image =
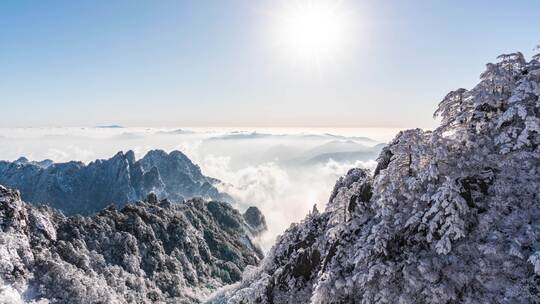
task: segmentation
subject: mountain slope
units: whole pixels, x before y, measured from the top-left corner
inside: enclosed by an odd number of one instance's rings
[[[89,214],[104,208],[111,203],[119,204],[144,198],[147,193],[154,192],[161,198],[167,198],[177,201],[197,196],[222,201],[232,201],[229,196],[218,191],[214,185],[217,180],[204,176],[198,166],[194,164],[182,153],[178,151],[174,151],[168,154],[160,150],[149,151],[142,159],[136,161],[132,150],[126,153],[120,152],[108,160],[97,160],[86,165],[80,162],[54,163],[50,161],[36,162],[31,162],[24,158],[12,162],[0,161],[0,184],[20,190],[24,200],[31,203],[46,203],[50,206],[61,210],[67,214]]]
[[[119,210],[112,206],[90,217],[77,216],[67,217],[50,207],[35,207],[21,201],[19,192],[0,186],[0,302],[6,295],[7,286],[18,291],[26,301],[48,300],[52,303],[199,303],[211,292],[217,288],[239,280],[243,269],[249,265],[257,265],[262,257],[260,249],[252,243],[250,231],[259,230],[244,221],[244,216],[225,203],[194,199],[181,204],[173,204],[166,200],[159,201],[153,193],[145,201],[127,205]]]
[[[501,55],[499,63],[488,64],[479,84],[470,90],[460,89],[449,93],[440,104],[436,114],[441,117],[441,126],[432,132],[417,129],[401,132],[381,153],[374,174],[361,169],[353,169],[337,182],[324,212],[313,211],[300,224],[294,224],[281,236],[260,267],[246,272],[242,282],[216,296],[213,302],[220,303],[540,303],[540,166],[540,54],[527,62],[520,53]]]

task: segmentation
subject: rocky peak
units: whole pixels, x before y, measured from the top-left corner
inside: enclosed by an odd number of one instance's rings
[[[29,162],[29,160],[25,157],[19,157],[16,161],[15,159],[15,163],[21,164],[25,164]]]
[[[256,207],[255,206],[251,206],[244,212],[243,217],[250,227],[251,227],[254,234],[258,234],[262,232],[267,230],[267,226],[265,218],[261,211]]]
[[[54,163],[49,161],[35,162],[22,158],[14,162],[0,161],[0,184],[21,190],[23,200],[32,203],[46,203],[51,206],[60,209],[67,214],[81,213],[88,214],[101,209],[112,203],[122,205],[129,201],[134,201],[144,199],[147,193],[154,192],[158,197],[180,202],[186,199],[199,196],[208,199],[231,202],[232,198],[224,193],[220,193],[214,185],[215,179],[204,176],[197,165],[193,164],[181,151],[174,151],[169,154],[161,150],[151,150],[141,160],[135,160],[135,155],[133,151],[119,152],[110,159],[93,161],[87,165],[80,162]]]
[[[147,202],[150,204],[158,204],[158,200],[157,196],[154,192],[150,192],[147,196],[146,201]]]
[[[133,151],[131,150],[130,150],[125,153],[126,160],[127,159],[129,164],[131,164],[135,163],[135,155]]]

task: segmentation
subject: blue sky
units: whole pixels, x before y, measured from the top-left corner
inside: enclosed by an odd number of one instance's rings
[[[280,14],[281,1],[224,0],[220,1],[37,1],[1,0],[0,5],[0,106],[1,112],[0,127],[57,126],[88,126],[110,124],[133,126],[352,127],[432,127],[435,123],[431,116],[439,100],[451,89],[474,86],[485,64],[501,53],[519,50],[530,56],[535,45],[540,43],[540,1],[341,1],[354,18],[355,31],[341,57],[323,67],[303,65],[274,50],[270,35],[273,17]]]

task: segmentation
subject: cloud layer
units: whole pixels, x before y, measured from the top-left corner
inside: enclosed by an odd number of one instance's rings
[[[220,179],[223,183],[220,187],[236,199],[238,209],[243,210],[254,205],[260,208],[267,218],[269,232],[261,237],[261,244],[268,250],[276,236],[292,223],[301,220],[315,203],[322,210],[337,178],[353,167],[374,168],[381,142],[389,140],[393,130],[384,129],[378,130],[370,129],[351,134],[351,130],[337,130],[331,134],[324,130],[289,130],[285,131],[251,130],[208,130],[127,128],[18,128],[14,129],[0,129],[0,159],[11,160],[24,156],[31,160],[51,159],[57,162],[64,162],[74,160],[88,162],[101,158],[108,158],[119,151],[133,150],[137,157],[142,157],[150,149],[180,150],[200,166],[204,174]],[[376,140],[369,138],[373,134]]]

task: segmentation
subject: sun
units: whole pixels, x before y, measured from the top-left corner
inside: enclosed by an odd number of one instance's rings
[[[293,1],[294,4],[286,6],[281,10],[275,14],[273,32],[275,44],[283,54],[297,61],[321,64],[322,62],[335,59],[343,53],[352,38],[349,34],[352,25],[349,11],[341,5],[341,1],[307,1]]]

